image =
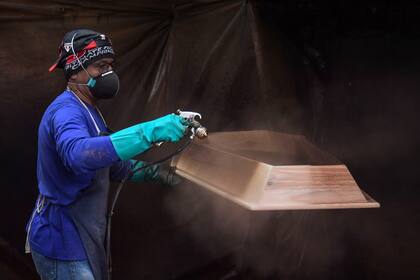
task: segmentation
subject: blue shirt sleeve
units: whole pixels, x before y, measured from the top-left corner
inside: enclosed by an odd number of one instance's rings
[[[96,136],[92,137],[86,124],[87,120],[79,108],[75,104],[67,103],[62,106],[55,111],[51,119],[52,133],[55,137],[56,149],[64,165],[67,169],[72,171],[76,174],[85,174],[105,167],[109,167],[120,160],[110,140],[109,136]]]

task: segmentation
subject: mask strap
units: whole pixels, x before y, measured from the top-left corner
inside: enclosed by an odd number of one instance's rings
[[[96,130],[97,130],[98,135],[100,135],[100,130],[90,111],[84,103],[73,91],[69,89],[78,100],[81,104],[86,110],[88,113],[94,125]],[[98,110],[99,113],[101,117],[104,122],[105,126],[107,126],[104,119],[102,115]]]
[[[108,128],[108,127],[104,118],[101,112],[98,107],[95,106],[95,108],[99,114],[104,123],[107,128]]]
[[[96,82],[97,81],[93,79],[89,73],[85,68],[79,58],[74,49],[74,39],[77,34],[77,32],[72,36],[71,43],[71,48],[74,55],[77,60],[84,71],[88,74],[89,78],[90,78],[86,84],[78,84],[80,85],[86,85],[91,88],[93,88],[95,86]],[[71,83],[73,84],[77,84],[78,83]]]

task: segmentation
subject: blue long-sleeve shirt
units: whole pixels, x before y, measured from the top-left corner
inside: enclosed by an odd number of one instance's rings
[[[84,189],[89,188],[97,170],[106,167],[111,167],[110,172],[111,181],[120,181],[132,167],[132,163],[128,161],[121,161],[118,156],[108,136],[98,136],[97,130],[88,113],[77,98],[69,91],[65,91],[52,102],[43,115],[39,128],[38,137],[37,178],[40,194],[46,197],[48,202],[39,214],[34,215],[30,229],[29,240],[31,248],[42,255],[55,259],[66,260],[79,260],[86,259],[86,254],[76,228],[68,212],[67,206],[76,200],[78,196]],[[106,131],[106,126],[94,106],[86,105],[101,131]]]

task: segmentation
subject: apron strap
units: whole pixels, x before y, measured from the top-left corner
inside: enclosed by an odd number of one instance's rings
[[[97,124],[90,111],[87,107],[85,103],[69,88],[67,88],[77,99],[84,108],[85,108],[89,115],[94,125],[97,132],[97,135],[101,135],[101,132]],[[95,108],[99,114],[105,125],[107,127],[106,121],[105,120],[102,114],[98,108],[98,107],[95,106]]]
[[[31,250],[29,240],[31,229],[32,223],[35,216],[35,215],[40,213],[44,207],[45,205],[45,196],[39,194],[37,199],[36,202],[36,206],[31,215],[30,222],[29,220],[28,228],[26,236],[25,245],[25,252],[26,254],[31,253]]]

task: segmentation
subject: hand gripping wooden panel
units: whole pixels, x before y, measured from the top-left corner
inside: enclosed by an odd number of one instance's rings
[[[237,132],[227,132],[213,133],[205,140],[195,140],[180,156],[173,160],[172,165],[176,166],[176,173],[218,194],[251,210],[321,209],[346,208],[367,208],[380,207],[378,203],[361,190],[345,165],[329,154],[320,150],[300,135],[293,135],[269,131],[241,131]]]

